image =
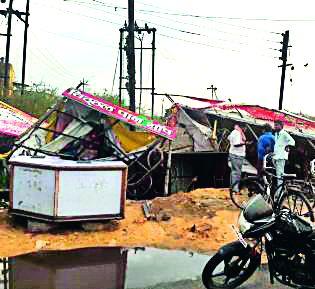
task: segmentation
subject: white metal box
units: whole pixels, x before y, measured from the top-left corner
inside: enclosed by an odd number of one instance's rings
[[[90,220],[119,219],[124,217],[125,200],[127,181],[127,167],[123,162],[117,161],[102,161],[80,162],[65,160],[55,157],[36,158],[28,156],[18,156],[10,159],[10,211],[12,214],[21,215],[44,220],[59,221]]]

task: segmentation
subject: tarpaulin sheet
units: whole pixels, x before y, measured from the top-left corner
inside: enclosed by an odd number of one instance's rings
[[[131,131],[126,128],[122,123],[116,123],[112,128],[112,129],[118,139],[119,139],[121,147],[125,150],[123,151],[127,152],[127,153],[148,145],[154,141],[155,140],[155,136],[153,134],[145,132],[141,132]]]
[[[219,100],[214,100],[201,98],[197,97],[187,96],[182,96],[180,97],[188,98],[199,103],[203,103],[205,105],[201,108],[196,108],[196,111],[200,109],[204,112],[210,114],[215,114],[220,115],[223,117],[232,117],[245,122],[247,121],[254,122],[260,125],[264,122],[272,123],[276,120],[281,120],[284,124],[285,128],[300,135],[303,134],[307,134],[313,138],[315,137],[315,121],[306,118],[286,111],[282,111],[274,109],[271,109],[257,105],[239,104],[231,103]]]

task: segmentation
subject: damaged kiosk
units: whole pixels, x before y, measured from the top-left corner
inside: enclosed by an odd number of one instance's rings
[[[10,187],[9,210],[11,214],[40,220],[58,222],[82,220],[93,220],[120,219],[124,217],[124,210],[126,194],[130,198],[138,199],[152,188],[154,173],[159,174],[158,170],[163,164],[164,159],[161,147],[167,139],[171,140],[175,138],[176,132],[175,128],[163,125],[142,115],[139,115],[105,100],[77,89],[68,89],[63,94],[63,98],[44,114],[38,121],[22,134],[15,143],[9,159],[10,171]],[[130,125],[135,126],[137,130],[129,130]]]

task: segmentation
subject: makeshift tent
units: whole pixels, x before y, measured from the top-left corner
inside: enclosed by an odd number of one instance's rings
[[[176,129],[160,123],[143,115],[138,114],[118,106],[103,99],[77,89],[68,89],[63,94],[64,98],[59,101],[55,106],[44,114],[37,122],[21,135],[15,143],[14,149],[11,153],[11,157],[22,154],[39,156],[50,155],[79,161],[98,160],[120,160],[128,164],[128,186],[127,193],[130,198],[140,198],[150,192],[154,195],[159,193],[156,184],[160,184],[161,175],[160,171],[164,164],[164,156],[160,148],[166,139],[173,140],[176,136]],[[129,126],[135,127],[130,131]]]
[[[274,110],[255,105],[248,105],[227,103],[221,101],[209,100],[192,97],[190,102],[196,105],[197,108],[186,106],[177,103],[173,105],[169,112],[169,125],[178,126],[178,132],[177,137],[172,144],[172,153],[168,185],[171,192],[182,190],[187,190],[193,187],[228,186],[229,178],[229,173],[227,155],[229,145],[227,137],[233,128],[235,122],[241,122],[246,124],[248,128],[247,135],[249,139],[256,140],[262,131],[262,127],[266,122],[273,126],[274,120],[281,120],[284,124],[284,128],[296,139],[296,148],[291,150],[289,164],[286,171],[297,173],[299,178],[303,178],[307,175],[309,162],[315,157],[315,146],[313,142],[315,139],[315,122],[309,119],[284,111]],[[255,167],[257,160],[256,144],[255,143],[247,149],[247,160],[243,167],[243,171],[249,173],[254,174],[257,172]]]

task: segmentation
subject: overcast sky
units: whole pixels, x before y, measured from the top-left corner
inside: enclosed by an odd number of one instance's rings
[[[288,67],[285,86],[284,101],[284,108],[293,111],[314,114],[315,97],[313,86],[315,78],[315,43],[314,39],[315,25],[315,15],[311,0],[290,1],[286,0],[268,1],[222,0],[218,1],[196,0],[158,0],[135,0],[135,18],[139,26],[147,25],[157,29],[156,40],[156,92],[162,93],[181,94],[209,98],[212,93],[206,88],[213,84],[217,89],[217,95],[219,99],[257,104],[277,109],[279,95],[281,71],[279,58],[282,38],[281,33],[290,30],[290,48],[288,62],[294,65],[294,70]],[[118,52],[119,29],[127,18],[127,0],[67,0],[31,0],[27,69],[27,84],[42,82],[62,90],[76,85],[83,77],[89,81],[89,86],[92,91],[100,91],[106,88],[111,92]],[[23,24],[14,17],[12,35],[11,63],[15,66],[17,82],[21,80]],[[143,57],[143,86],[150,86],[151,52],[145,51]],[[23,10],[26,0],[15,0],[14,8]],[[2,16],[0,29],[3,34],[6,29],[6,19]],[[113,88],[113,93],[118,93],[118,69]],[[144,35],[143,45],[150,45],[151,35]],[[5,40],[3,37],[0,45],[1,55],[5,55]],[[137,86],[139,83],[139,57],[136,58]],[[161,97],[156,96],[157,110],[161,110]],[[146,107],[150,105],[150,97],[144,93]],[[194,106],[195,104],[176,97],[175,100]],[[0,3],[2,10],[8,5]],[[164,107],[169,106],[169,102],[165,100]]]

